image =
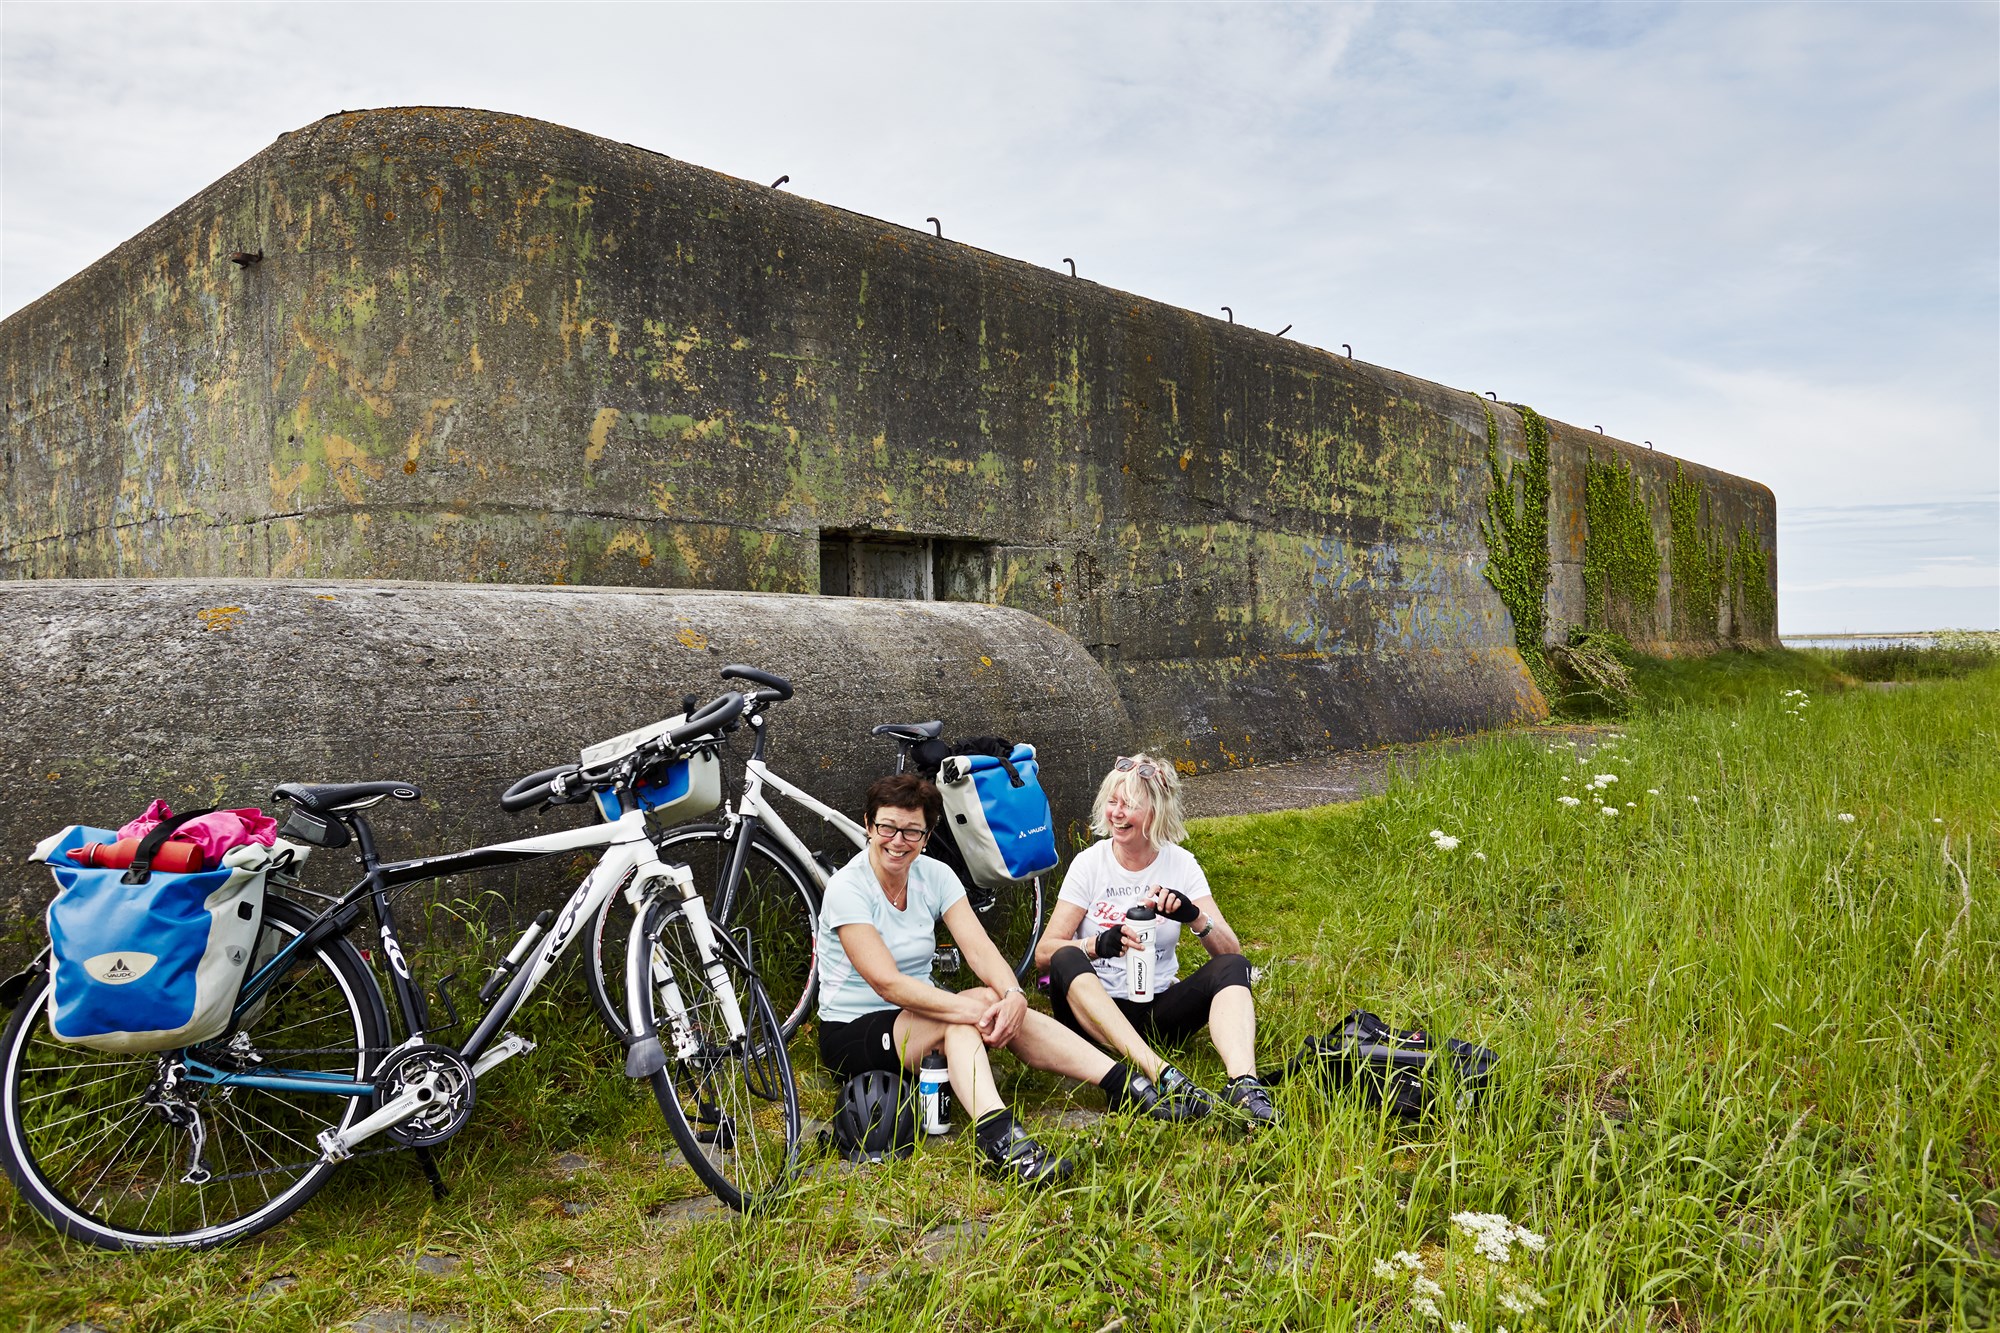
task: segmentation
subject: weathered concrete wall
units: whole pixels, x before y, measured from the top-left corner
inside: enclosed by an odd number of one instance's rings
[[[877,722],[945,717],[954,734],[1004,734],[1036,742],[1061,827],[1084,821],[1098,777],[1130,742],[1129,725],[1109,678],[1073,641],[1035,616],[984,605],[705,592],[231,580],[225,581],[33,581],[0,584],[0,864],[0,923],[34,925],[54,886],[45,869],[20,860],[39,838],[72,822],[119,824],[161,795],[177,806],[265,804],[279,781],[411,780],[424,790],[421,804],[383,808],[376,822],[388,855],[441,851],[528,834],[538,821],[502,814],[497,797],[518,776],[572,758],[581,747],[678,711],[682,693],[719,694],[719,667],[739,660],[793,677],[799,694],[772,711],[772,766],[826,801],[857,812],[865,783],[892,768],[894,747],[867,734]],[[484,887],[547,891],[548,869],[518,881],[499,871]],[[352,878],[347,853],[325,854],[335,878]],[[550,813],[543,821],[578,821],[582,810]],[[808,837],[819,824],[807,814],[793,826]]]
[[[1485,569],[1486,404],[1468,394],[541,122],[470,110],[409,109],[340,114],[289,135],[0,329],[7,430],[0,577],[293,576],[817,590],[823,532],[916,533],[974,543],[971,575],[954,590],[1035,613],[1074,635],[1112,672],[1141,738],[1192,767],[1492,725],[1542,708]],[[1558,429],[1551,542],[1558,568],[1575,543],[1568,473],[1581,465],[1576,432]],[[1769,516],[1769,492],[1732,477],[1702,473],[1720,505]],[[1504,451],[1520,454],[1520,417],[1496,407]],[[1635,455],[1650,487],[1672,472],[1672,459]]]

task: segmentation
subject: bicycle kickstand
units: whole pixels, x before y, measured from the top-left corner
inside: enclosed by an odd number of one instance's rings
[[[435,1201],[443,1202],[448,1196],[448,1188],[430,1148],[426,1145],[412,1149],[416,1161],[426,1177],[432,1189]]]

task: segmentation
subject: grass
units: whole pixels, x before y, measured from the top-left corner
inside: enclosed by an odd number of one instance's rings
[[[686,1217],[693,1176],[662,1164],[666,1131],[571,987],[521,1025],[546,1045],[484,1085],[472,1125],[442,1156],[455,1192],[441,1205],[402,1157],[358,1163],[277,1232],[217,1254],[106,1255],[58,1241],[9,1191],[0,1192],[0,1327],[51,1330],[85,1318],[103,1329],[328,1329],[376,1307],[456,1316],[465,1328],[1440,1329],[1816,1329],[1989,1328],[2000,1322],[2000,1021],[2000,670],[1893,691],[1829,691],[1830,672],[1796,653],[1639,669],[1643,706],[1583,762],[1554,736],[1501,738],[1442,757],[1361,805],[1198,823],[1190,842],[1267,977],[1259,984],[1260,1044],[1272,1063],[1354,1007],[1483,1042],[1502,1054],[1489,1104],[1410,1126],[1300,1080],[1279,1089],[1285,1126],[1255,1140],[1222,1126],[1060,1125],[1060,1112],[1100,1101],[1017,1072],[1009,1089],[1030,1123],[1082,1164],[1073,1189],[1031,1197],[983,1180],[962,1133],[888,1169],[818,1169],[783,1214],[749,1222]],[[1477,1257],[1453,1214],[1502,1214],[1547,1239],[1500,1266]],[[956,1249],[926,1232],[975,1218],[990,1229]],[[424,1248],[463,1259],[455,1273],[421,1272],[411,1257]],[[801,1091],[823,1113],[832,1084],[810,1073]],[[1187,1063],[1213,1085],[1220,1072],[1203,1045]],[[279,1273],[296,1279],[278,1295],[245,1300]],[[593,1164],[570,1176],[554,1160],[567,1151]],[[1461,840],[1439,852],[1431,829]]]

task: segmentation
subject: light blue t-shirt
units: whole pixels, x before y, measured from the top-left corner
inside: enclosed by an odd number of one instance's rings
[[[944,911],[965,894],[954,872],[937,860],[920,856],[912,862],[906,908],[900,912],[893,908],[879,885],[864,849],[831,877],[821,903],[817,941],[819,968],[819,1016],[823,1022],[851,1022],[867,1014],[895,1006],[878,994],[848,959],[837,932],[840,926],[865,923],[876,927],[901,973],[915,979],[929,981],[936,947],[936,926]]]

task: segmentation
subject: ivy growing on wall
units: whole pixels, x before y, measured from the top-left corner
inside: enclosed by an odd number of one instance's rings
[[[1543,647],[1546,596],[1551,574],[1548,548],[1550,484],[1550,437],[1546,421],[1530,408],[1520,407],[1527,457],[1504,471],[1500,460],[1498,425],[1490,409],[1486,411],[1487,455],[1492,482],[1480,531],[1490,557],[1484,573],[1512,617],[1517,649],[1535,679],[1547,691],[1551,683]]]
[[[1662,562],[1646,505],[1639,491],[1635,470],[1586,452],[1585,502],[1586,534],[1583,564],[1586,628],[1609,628],[1610,594],[1616,591],[1627,613],[1621,618],[1629,628],[1635,621],[1650,624]]]
[[[1740,636],[1767,638],[1775,632],[1776,616],[1776,597],[1770,581],[1768,558],[1759,534],[1750,526],[1739,527],[1732,563],[1733,601],[1736,623],[1736,633]]]
[[[1704,487],[1687,478],[1677,462],[1675,479],[1670,485],[1670,565],[1673,582],[1672,603],[1676,637],[1714,640],[1724,627],[1731,638],[1768,638],[1776,628],[1776,599],[1770,583],[1769,561],[1760,532],[1746,524],[1739,527],[1733,542],[1712,534]]]

